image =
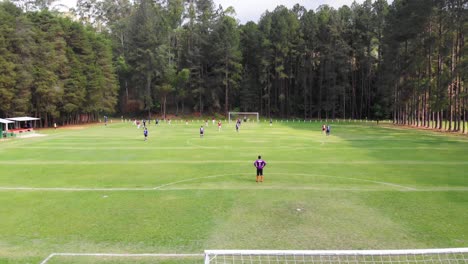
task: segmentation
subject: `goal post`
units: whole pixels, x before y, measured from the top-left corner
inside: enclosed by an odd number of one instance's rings
[[[240,119],[242,120],[247,119],[252,119],[257,121],[255,122],[259,122],[259,113],[257,112],[229,112],[228,117],[229,118],[228,120],[230,124],[231,120]]]
[[[438,263],[449,264],[464,264],[468,263],[468,248],[447,248],[445,249],[420,249],[398,250],[205,250],[205,264],[210,264],[231,263],[229,264],[241,263],[245,264],[250,263],[313,263],[317,264],[321,263],[332,264],[354,263],[352,264],[364,263],[368,264],[373,263],[397,264],[410,263],[414,264],[419,263],[429,263],[434,264]]]

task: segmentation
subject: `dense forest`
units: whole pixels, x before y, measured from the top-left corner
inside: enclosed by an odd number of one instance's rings
[[[265,11],[259,21],[240,24],[232,7],[214,6],[213,0],[78,0],[77,6],[68,13],[54,11],[54,0],[17,0],[0,3],[0,116],[31,115],[41,117],[47,126],[54,120],[63,123],[91,121],[101,115],[116,113],[137,116],[194,114],[201,115],[225,114],[229,111],[255,111],[266,117],[313,119],[392,119],[396,123],[465,132],[468,101],[466,82],[468,71],[467,48],[465,41],[468,30],[468,0],[394,0],[390,5],[386,0],[366,1],[335,9],[326,5],[312,11],[296,4],[291,10],[281,5],[272,11]]]

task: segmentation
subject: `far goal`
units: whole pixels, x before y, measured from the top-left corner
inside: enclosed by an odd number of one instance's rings
[[[425,249],[403,250],[301,250],[297,251],[293,250],[205,250],[205,264],[222,264],[231,263],[229,264],[241,263],[245,264],[250,263],[313,263],[318,264],[322,263],[329,264],[355,264],[362,263],[371,264],[375,263],[396,264],[412,263],[413,264],[421,263],[442,264],[464,264],[468,263],[468,248],[453,248],[449,249]]]
[[[244,122],[246,121],[249,122],[259,122],[259,113],[257,112],[229,112],[229,122],[239,119]]]

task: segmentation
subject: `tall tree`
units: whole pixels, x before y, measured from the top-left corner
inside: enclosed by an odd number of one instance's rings
[[[241,76],[242,66],[240,62],[241,60],[241,55],[239,45],[240,38],[237,23],[234,18],[229,16],[225,11],[220,17],[211,34],[212,54],[213,65],[211,70],[216,77],[214,77],[220,81],[215,86],[220,87],[224,87],[224,113],[227,115],[230,109],[229,106],[229,98],[233,96],[229,92],[238,88]],[[215,105],[220,104],[216,102]],[[216,98],[220,98],[217,95]]]

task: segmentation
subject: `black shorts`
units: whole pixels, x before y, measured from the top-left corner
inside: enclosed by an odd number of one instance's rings
[[[263,169],[258,169],[257,167],[257,176],[263,176]]]

